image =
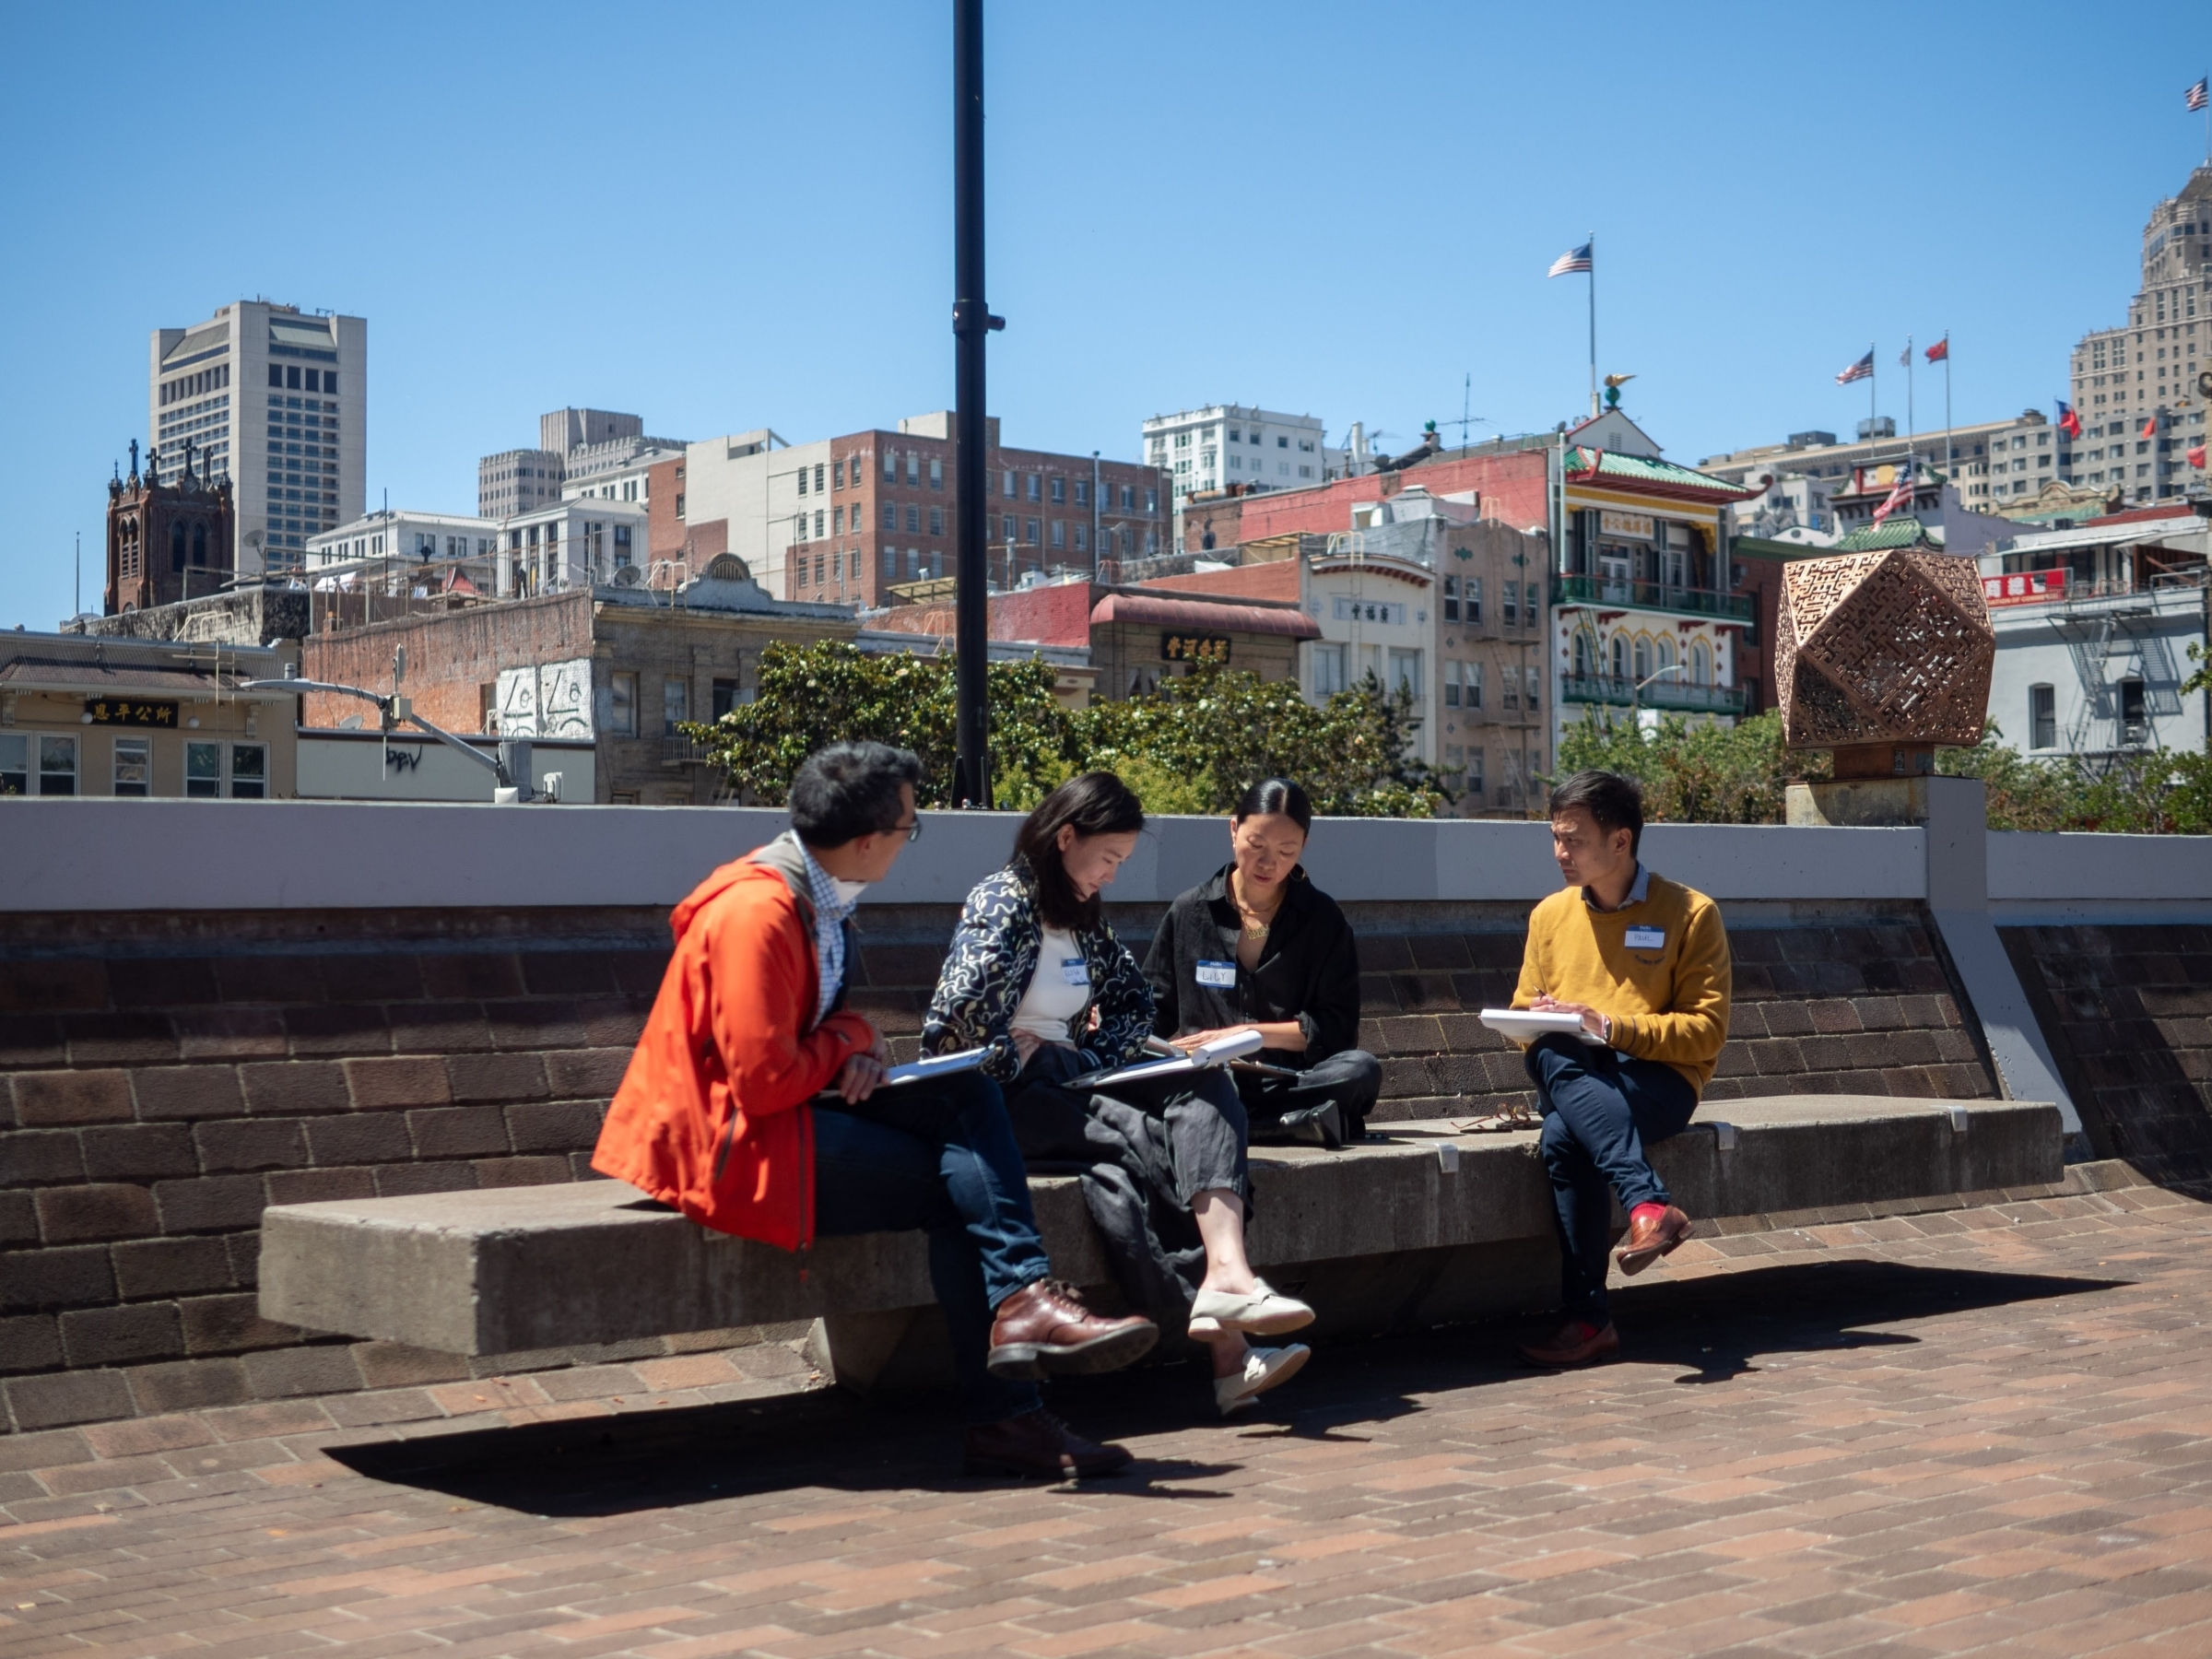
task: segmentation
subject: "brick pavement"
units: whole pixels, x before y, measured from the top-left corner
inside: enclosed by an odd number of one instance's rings
[[[1620,1296],[1629,1359],[1583,1374],[1530,1375],[1502,1362],[1503,1331],[1471,1327],[1328,1348],[1267,1417],[1223,1426],[1195,1419],[1200,1382],[1178,1367],[1062,1387],[1060,1406],[1086,1426],[1127,1437],[1143,1460],[1135,1476],[1078,1491],[959,1477],[945,1412],[633,1365],[596,1379],[602,1397],[555,1399],[540,1376],[231,1407],[0,1440],[0,1650],[13,1659],[53,1653],[583,1655],[1084,1654],[1444,1653],[1793,1655],[2212,1653],[2211,1206],[2138,1186],[1974,1208],[1697,1241]]]

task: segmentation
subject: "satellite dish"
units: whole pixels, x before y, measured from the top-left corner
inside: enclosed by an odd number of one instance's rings
[[[642,580],[641,573],[635,565],[626,565],[616,570],[611,580],[614,586],[627,588],[637,586]]]
[[[363,726],[363,718],[359,712],[343,717],[338,724],[338,729],[346,731],[358,731]]]
[[[2201,395],[2212,398],[2212,371],[2199,371],[2197,378],[2197,388]]]

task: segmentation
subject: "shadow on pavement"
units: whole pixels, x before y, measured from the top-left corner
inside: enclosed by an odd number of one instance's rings
[[[328,1448],[327,1454],[365,1477],[537,1515],[604,1515],[815,1488],[851,1491],[973,1490],[1016,1483],[959,1473],[959,1418],[949,1399],[922,1396],[871,1402],[832,1391]],[[1918,1335],[1878,1327],[2114,1288],[2129,1281],[1956,1269],[1861,1259],[1740,1269],[1684,1281],[1643,1280],[1614,1292],[1627,1362],[1682,1369],[1677,1384],[1719,1384],[1750,1371],[1778,1368],[1775,1358],[1919,1343]],[[1508,1327],[1488,1324],[1326,1344],[1295,1382],[1220,1427],[1217,1460],[1141,1459],[1126,1477],[1084,1484],[1083,1490],[1182,1501],[1230,1496],[1210,1482],[1238,1471],[1241,1444],[1294,1440],[1359,1442],[1359,1429],[1422,1410],[1418,1396],[1540,1376],[1516,1361]],[[1203,1371],[1191,1364],[1059,1381],[1048,1390],[1048,1406],[1094,1439],[1140,1438],[1206,1427],[1214,1421]]]

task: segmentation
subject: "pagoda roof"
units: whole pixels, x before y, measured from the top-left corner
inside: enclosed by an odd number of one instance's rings
[[[1602,483],[1641,492],[1683,499],[1725,501],[1746,500],[1762,493],[1761,488],[1738,485],[1665,460],[1575,446],[1565,451],[1564,470],[1571,480]]]
[[[1870,524],[1855,527],[1840,537],[1830,552],[1841,554],[1920,546],[1935,547],[1941,546],[1916,517],[1900,513],[1891,515],[1880,524]]]

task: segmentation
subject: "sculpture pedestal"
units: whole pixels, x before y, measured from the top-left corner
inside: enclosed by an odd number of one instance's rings
[[[1924,776],[1863,778],[1788,784],[1785,791],[1785,824],[1794,827],[1900,827],[1926,824],[1929,815],[1929,777]]]

